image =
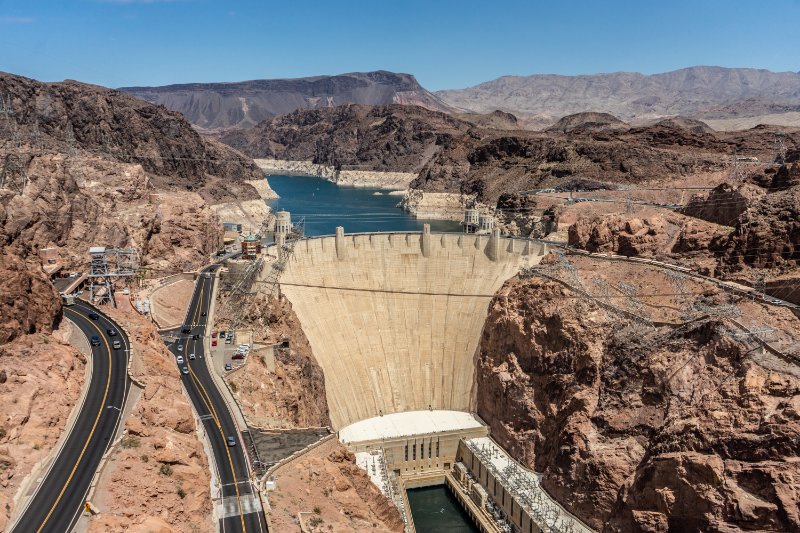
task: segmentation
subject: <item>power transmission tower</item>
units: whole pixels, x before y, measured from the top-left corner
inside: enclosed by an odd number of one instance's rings
[[[740,184],[745,180],[744,172],[740,164],[738,153],[735,149],[734,151],[731,163],[731,168],[729,173],[729,177],[733,184]]]
[[[785,136],[784,132],[780,131],[775,133],[775,149],[776,153],[775,158],[775,163],[782,165],[784,165],[786,160],[787,151],[785,143]]]

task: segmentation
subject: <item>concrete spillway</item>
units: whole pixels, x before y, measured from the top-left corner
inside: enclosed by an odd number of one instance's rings
[[[408,233],[342,235],[334,236],[308,239],[298,242],[280,280],[281,289],[291,302],[325,376],[328,406],[334,427],[338,429],[357,421],[383,414],[425,409],[471,410],[476,353],[491,296],[525,264],[537,264],[545,252],[543,244],[485,235]]]

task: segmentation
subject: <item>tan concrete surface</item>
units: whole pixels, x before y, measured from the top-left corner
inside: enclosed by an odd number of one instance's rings
[[[505,280],[513,276],[523,264],[537,264],[544,253],[542,245],[497,237],[451,234],[396,233],[341,236],[310,239],[298,243],[281,279],[281,290],[289,298],[311,344],[314,355],[325,373],[327,397],[333,427],[338,429],[357,421],[386,413],[429,409],[470,410],[474,371],[474,358],[490,300]]]

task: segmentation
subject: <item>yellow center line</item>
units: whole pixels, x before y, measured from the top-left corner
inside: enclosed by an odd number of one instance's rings
[[[230,466],[233,477],[235,492],[240,515],[241,524],[244,532],[247,532],[243,517],[244,515],[241,503],[238,487],[238,483],[231,457],[230,450],[228,449],[226,439],[221,427],[217,413],[205,389],[197,376],[189,365],[189,370],[192,377],[196,384],[199,388],[201,393],[201,398],[206,405],[215,421],[221,437],[224,443]]]
[[[106,338],[94,322],[87,322],[97,330],[106,345],[109,362],[108,376],[102,402],[89,435],[73,468],[67,480],[61,490],[55,502],[37,531],[37,533],[43,529],[63,496],[75,473],[82,459],[95,431],[101,415],[104,411],[110,384],[112,366],[111,349]],[[84,316],[70,309],[64,310],[74,313],[78,316]]]
[[[244,516],[238,487],[238,483],[230,452],[227,445],[226,437],[221,427],[218,415],[214,407],[206,390],[196,375],[187,361],[187,367],[193,380],[199,388],[201,398],[215,421],[223,441],[233,477],[235,493],[240,515],[240,519],[243,530],[246,533],[247,530],[244,521]],[[200,296],[197,307],[195,311],[195,318],[202,305],[202,299],[204,292],[204,283],[201,279],[201,289]]]

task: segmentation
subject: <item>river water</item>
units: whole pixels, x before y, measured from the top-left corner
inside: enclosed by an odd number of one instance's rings
[[[408,489],[408,498],[415,526],[417,533],[475,533],[479,531],[473,524],[469,517],[459,504],[455,497],[445,485]]]
[[[342,187],[321,178],[273,175],[268,177],[269,185],[281,197],[268,203],[273,210],[288,210],[295,224],[300,218],[305,218],[305,235],[312,236],[334,234],[336,226],[343,226],[346,233],[388,231],[421,231],[424,223],[431,223],[431,231],[462,231],[458,222],[417,219],[396,207],[401,197],[376,189]],[[417,532],[474,533],[478,531],[448,489],[444,485],[408,490],[408,496]]]
[[[312,236],[334,234],[336,226],[343,226],[346,233],[389,231],[421,231],[424,223],[431,223],[431,231],[461,231],[459,222],[417,219],[396,207],[402,196],[389,195],[388,191],[364,188],[342,187],[321,178],[273,175],[267,178],[271,187],[281,198],[267,202],[273,210],[288,210],[291,214],[294,223],[305,217],[305,235]]]

